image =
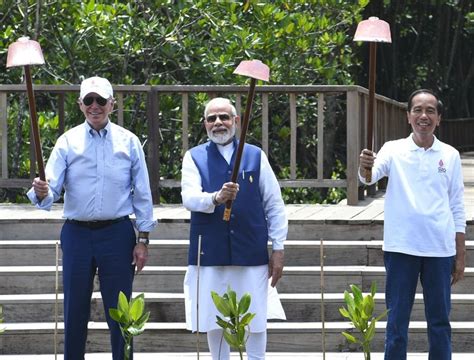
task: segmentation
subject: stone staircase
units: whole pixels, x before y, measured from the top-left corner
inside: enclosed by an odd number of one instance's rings
[[[372,281],[376,281],[379,290],[376,296],[376,314],[384,310],[384,273],[381,246],[383,220],[378,219],[374,207],[314,206],[288,207],[290,223],[288,240],[286,244],[286,267],[278,288],[288,321],[269,322],[268,339],[268,351],[282,353],[318,353],[322,351],[320,239],[324,239],[324,302],[326,351],[333,353],[357,351],[353,346],[349,346],[340,333],[351,328],[350,323],[344,322],[338,311],[343,304],[343,292],[351,284],[356,284],[368,291]],[[7,216],[0,216],[0,302],[4,309],[5,331],[0,337],[0,355],[54,354],[55,307],[55,249],[61,226],[60,207],[50,213],[33,210],[29,207],[11,205]],[[192,353],[196,351],[196,336],[185,329],[182,283],[186,267],[189,215],[180,205],[155,208],[160,225],[151,235],[150,258],[146,269],[135,278],[134,289],[136,293],[145,292],[147,307],[152,313],[147,329],[135,342],[135,351],[139,353]],[[474,321],[474,222],[469,220],[467,266],[465,280],[453,288],[452,335],[454,353],[474,353]],[[95,283],[87,348],[88,353],[109,353],[110,348],[99,290],[100,285]],[[411,317],[409,352],[422,354],[427,351],[426,326],[420,288]],[[59,267],[59,353],[63,345],[61,267]],[[383,352],[384,322],[379,322],[373,346],[373,352]],[[201,350],[207,351],[205,337],[201,335]]]

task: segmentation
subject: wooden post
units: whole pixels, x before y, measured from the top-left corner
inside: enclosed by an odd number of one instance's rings
[[[160,161],[159,156],[160,152],[159,150],[161,141],[159,135],[159,101],[157,89],[152,88],[147,95],[147,113],[148,147],[147,165],[153,201],[154,204],[160,204],[160,199],[159,180],[160,178]]]
[[[359,131],[360,127],[360,101],[358,91],[347,91],[347,98],[346,114],[347,124],[347,205],[357,205],[358,201],[358,189],[359,183],[358,172],[359,156],[361,148],[360,147]]]

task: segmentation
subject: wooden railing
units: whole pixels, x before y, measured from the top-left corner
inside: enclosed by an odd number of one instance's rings
[[[271,102],[273,96],[285,96],[288,102],[290,131],[289,162],[289,177],[279,179],[280,187],[303,188],[347,188],[347,204],[356,205],[359,197],[359,183],[357,172],[359,153],[364,144],[366,126],[368,95],[367,89],[357,86],[323,86],[313,85],[303,86],[281,85],[269,85],[256,87],[257,99],[260,107],[259,118],[251,121],[261,121],[261,147],[267,153],[272,147],[269,134],[276,129],[270,129],[272,109]],[[124,126],[124,113],[129,110],[124,107],[124,99],[131,94],[140,94],[146,97],[147,162],[154,200],[158,203],[160,188],[180,187],[180,180],[164,178],[160,173],[161,134],[160,121],[160,99],[170,94],[180,96],[182,142],[180,146],[183,154],[189,147],[188,133],[190,124],[190,96],[200,94],[233,96],[239,113],[248,88],[244,86],[207,86],[187,85],[165,86],[137,86],[115,85],[114,89],[117,102],[117,110],[112,119],[120,125]],[[333,96],[337,96],[343,105],[342,114],[346,127],[346,179],[332,179],[324,176],[324,159],[334,155],[325,151],[324,135],[326,123],[325,118],[331,115],[326,108],[326,100]],[[316,166],[316,177],[309,179],[297,178],[298,163],[297,144],[305,139],[298,138],[298,115],[304,105],[297,105],[298,101],[311,95],[316,101],[316,109],[312,110],[313,117],[305,117],[303,121],[315,121],[317,125]],[[385,141],[405,136],[410,132],[405,113],[406,104],[376,95],[376,118],[374,150],[378,150]],[[0,85],[0,120],[1,166],[0,187],[30,187],[31,179],[18,179],[9,177],[8,157],[8,136],[13,130],[8,128],[9,94],[25,92],[25,85]],[[66,124],[65,102],[68,94],[79,94],[79,85],[34,85],[35,94],[47,93],[57,96],[56,105],[54,111],[59,117],[58,135],[72,125]],[[30,178],[34,177],[35,172],[33,151],[31,151],[31,159]],[[78,123],[76,117],[74,125]]]
[[[440,140],[441,140],[453,146],[461,152],[474,150],[474,118],[461,118],[457,119],[442,119],[440,125],[438,133]]]

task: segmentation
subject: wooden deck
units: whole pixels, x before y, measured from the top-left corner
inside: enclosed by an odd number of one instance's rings
[[[344,201],[336,205],[308,204],[287,204],[286,206],[288,217],[290,221],[308,220],[312,223],[357,223],[364,224],[376,222],[382,223],[384,218],[384,192],[379,192],[373,197],[368,197],[354,206],[350,206]],[[39,220],[53,219],[62,220],[62,204],[55,204],[50,212],[40,211],[28,204],[0,204],[0,220],[24,219]],[[462,155],[463,174],[465,185],[465,201],[466,217],[468,224],[474,224],[474,152],[469,152]],[[179,204],[170,204],[168,205],[157,205],[154,209],[155,218],[163,222],[188,222],[191,214]]]

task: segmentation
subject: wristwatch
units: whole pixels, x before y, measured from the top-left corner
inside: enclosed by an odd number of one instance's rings
[[[148,245],[149,243],[149,238],[145,237],[138,237],[137,240],[137,244],[140,243],[145,244],[143,245]]]

